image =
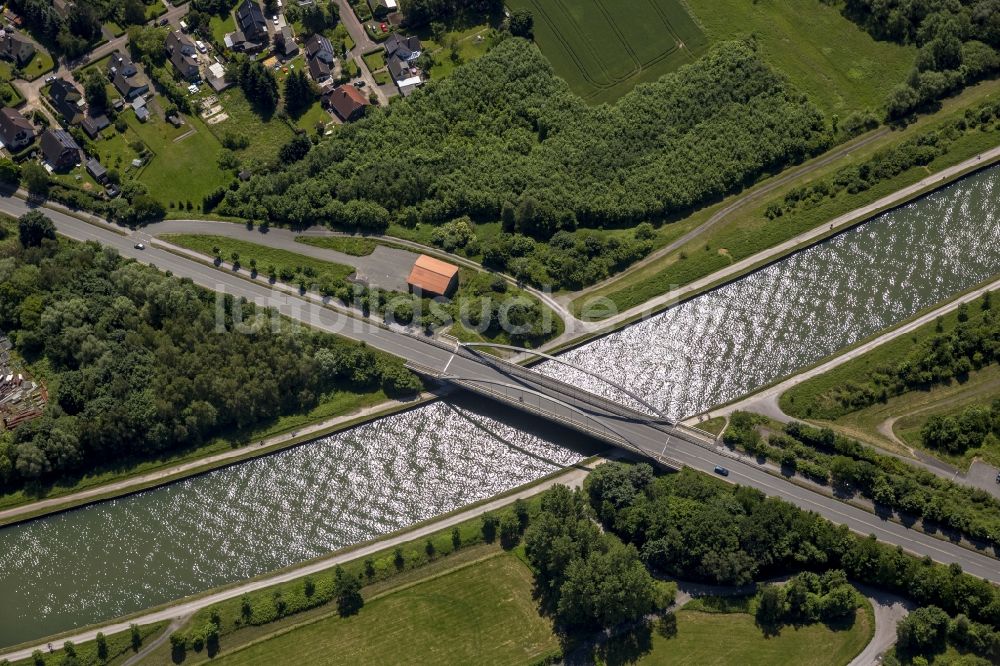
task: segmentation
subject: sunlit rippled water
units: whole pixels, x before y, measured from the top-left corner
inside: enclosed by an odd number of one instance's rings
[[[307,559],[393,530],[512,488],[579,459],[587,451],[572,444],[581,438],[500,408],[475,406],[473,399],[459,399],[392,416],[311,444],[122,499],[0,530],[0,644],[11,644],[115,616]],[[691,414],[744,393],[867,336],[1000,271],[1000,230],[996,189],[1000,171],[993,168],[724,287],[569,353],[568,358],[638,391],[676,416]],[[542,370],[610,395],[608,389],[580,373],[549,363]]]

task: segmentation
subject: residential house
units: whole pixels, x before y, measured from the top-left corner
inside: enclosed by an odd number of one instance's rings
[[[330,80],[332,74],[330,65],[318,58],[308,58],[308,64],[310,75],[315,82],[319,84],[323,84]]]
[[[149,118],[149,112],[147,107],[145,98],[141,96],[134,99],[131,105],[137,118],[141,122],[146,122]]]
[[[30,40],[10,30],[0,30],[0,58],[10,61],[21,67],[25,65],[31,60],[35,53],[35,46]]]
[[[256,0],[242,0],[236,12],[236,23],[239,30],[247,41],[263,46],[269,43],[267,23],[261,7]]]
[[[398,4],[397,0],[367,0],[370,9],[374,17],[380,20],[384,19],[387,15],[398,11]]]
[[[452,293],[458,284],[458,267],[426,255],[420,255],[415,262],[407,281],[410,292],[415,292],[425,296],[447,296]]]
[[[419,38],[412,36],[402,36],[397,33],[394,33],[385,40],[384,45],[387,60],[395,56],[404,61],[409,62],[413,61],[420,57],[422,46]]]
[[[6,107],[0,110],[0,139],[8,150],[12,152],[17,152],[28,146],[34,141],[36,134],[35,129],[31,122],[13,108]]]
[[[77,125],[84,119],[84,109],[85,103],[83,93],[71,83],[59,77],[51,83],[48,95],[53,106],[64,119],[67,125]]]
[[[365,108],[369,105],[369,101],[365,94],[352,85],[345,84],[336,87],[321,98],[323,106],[334,111],[343,122],[350,122],[356,120],[364,115]]]
[[[178,30],[168,34],[165,44],[166,51],[173,65],[183,79],[193,81],[200,77],[196,47],[188,36]]]
[[[67,130],[48,128],[41,134],[40,145],[45,161],[56,171],[63,171],[71,169],[81,161],[81,149]]]
[[[310,74],[315,82],[322,84],[330,80],[332,76],[332,71],[335,61],[334,53],[332,45],[328,39],[320,34],[315,34],[305,44],[306,56]]]
[[[139,95],[145,95],[149,90],[149,82],[138,70],[135,64],[122,52],[117,51],[110,56],[107,74],[116,89],[129,102]]]
[[[306,56],[310,59],[318,58],[330,66],[334,65],[335,57],[333,47],[330,41],[322,35],[317,33],[310,38],[305,44]]]
[[[104,113],[98,112],[95,116],[88,113],[81,123],[81,127],[91,139],[97,138],[101,131],[110,126],[110,121]]]
[[[295,56],[299,52],[299,48],[295,41],[291,26],[285,24],[276,37],[276,45],[282,54],[287,57]]]
[[[89,158],[85,165],[86,170],[95,181],[103,185],[107,182],[108,178],[107,171],[96,158]]]

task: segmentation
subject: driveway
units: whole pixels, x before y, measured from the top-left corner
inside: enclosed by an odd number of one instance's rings
[[[168,220],[156,224],[144,230],[155,236],[166,234],[206,234],[223,236],[285,250],[322,260],[350,266],[355,269],[357,279],[371,286],[386,290],[408,292],[407,278],[419,253],[378,244],[372,254],[359,257],[294,241],[296,237],[304,235],[320,237],[335,235],[327,230],[315,229],[305,232],[299,232],[271,227],[266,234],[257,229],[249,230],[245,226],[228,222],[189,220]]]

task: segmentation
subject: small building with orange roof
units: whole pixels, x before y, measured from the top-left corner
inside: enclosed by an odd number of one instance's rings
[[[420,255],[415,262],[407,280],[410,292],[426,296],[448,296],[458,287],[458,267],[426,255]]]

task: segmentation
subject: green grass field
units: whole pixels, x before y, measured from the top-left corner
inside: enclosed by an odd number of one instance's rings
[[[875,39],[841,14],[837,5],[811,0],[686,0],[694,15],[712,41],[736,39],[753,35],[760,44],[762,53],[771,65],[787,75],[798,89],[807,94],[827,114],[837,113],[843,118],[852,110],[880,108],[888,91],[893,85],[904,81],[914,63],[917,49]]]
[[[273,162],[281,146],[288,142],[294,135],[293,129],[276,114],[269,118],[263,118],[254,111],[240,88],[234,86],[218,95],[218,99],[228,117],[223,121],[207,127],[221,142],[227,131],[249,138],[249,146],[245,149],[237,151],[238,158],[245,161],[267,163]]]
[[[348,618],[326,617],[213,660],[220,665],[261,666],[279,663],[367,664],[464,664],[530,663],[558,651],[558,641],[548,621],[538,615],[532,593],[532,575],[529,569],[512,554],[503,553],[479,563],[406,587],[370,602],[356,615]]]
[[[677,613],[677,636],[668,639],[653,630],[648,652],[635,659],[626,659],[627,651],[619,644],[612,644],[607,663],[632,663],[644,665],[699,666],[729,666],[735,664],[742,666],[772,666],[778,664],[793,664],[797,666],[842,666],[850,662],[870,640],[874,630],[870,607],[858,611],[852,628],[834,631],[820,623],[801,627],[783,627],[777,636],[765,637],[752,616],[745,613],[710,613],[683,609]]]
[[[237,252],[243,270],[250,271],[250,261],[255,258],[257,270],[265,276],[269,266],[273,265],[279,273],[284,269],[290,270],[298,276],[303,270],[312,269],[316,274],[317,278],[325,275],[334,279],[344,279],[355,271],[353,267],[325,261],[283,250],[241,240],[221,236],[189,234],[164,234],[162,238],[172,243],[201,253],[211,257],[213,248],[218,247],[224,260],[227,264],[232,261],[231,254]]]
[[[130,110],[125,113],[130,132],[139,138],[155,155],[139,176],[139,180],[148,187],[151,195],[167,205],[171,202],[192,201],[196,206],[200,204],[202,197],[230,181],[232,177],[219,170],[217,160],[223,146],[199,118],[187,115],[185,124],[178,128],[162,120],[154,114],[148,122],[141,124]]]
[[[620,4],[604,0],[512,0],[507,3],[510,9],[528,9],[535,17],[534,38],[542,51],[552,64],[557,75],[565,79],[574,91],[590,103],[612,102],[638,83],[654,80],[701,55],[709,41],[678,0],[641,0]]]
[[[377,246],[376,242],[368,238],[362,237],[331,236],[327,237],[305,236],[297,236],[296,242],[340,252],[354,256],[366,256],[372,254]]]

